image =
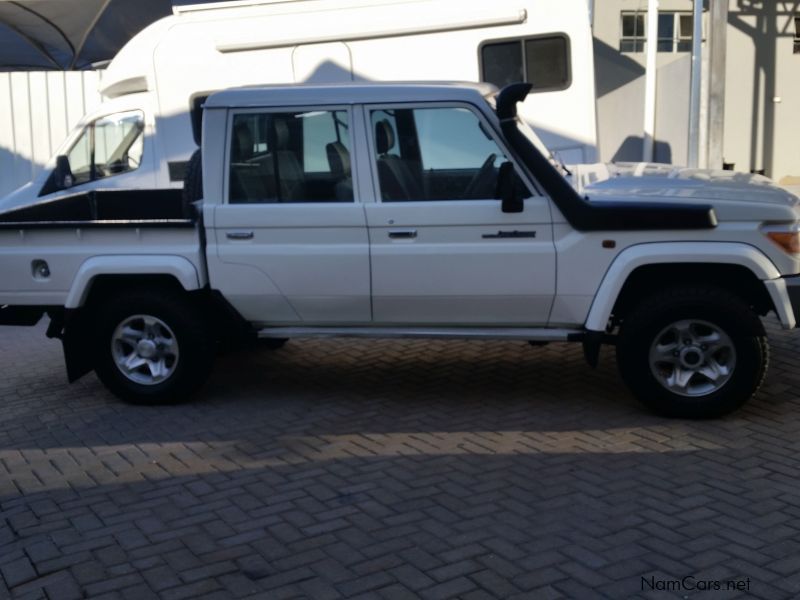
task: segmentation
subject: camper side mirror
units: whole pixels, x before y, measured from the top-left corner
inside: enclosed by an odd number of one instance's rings
[[[497,186],[497,195],[501,200],[502,213],[518,213],[523,211],[524,207],[524,200],[516,183],[516,175],[514,169],[514,165],[510,162],[506,161],[499,167]]]
[[[56,164],[54,172],[54,181],[56,189],[61,190],[70,188],[74,185],[74,180],[69,162],[68,157],[64,155],[60,155],[56,157]]]

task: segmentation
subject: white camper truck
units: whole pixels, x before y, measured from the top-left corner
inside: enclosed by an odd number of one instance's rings
[[[520,108],[520,115],[535,128],[544,143],[566,163],[594,162],[596,145],[595,102],[591,30],[585,0],[293,0],[251,0],[175,8],[175,14],[151,25],[125,45],[103,74],[101,92],[107,101],[81,121],[36,180],[7,197],[0,205],[7,209],[30,201],[90,190],[158,189],[166,201],[178,201],[187,162],[199,143],[198,125],[191,126],[203,98],[213,91],[241,85],[310,82],[444,80],[484,81],[501,86],[519,80],[533,84],[532,92]],[[57,165],[70,174],[67,178],[54,177]]]

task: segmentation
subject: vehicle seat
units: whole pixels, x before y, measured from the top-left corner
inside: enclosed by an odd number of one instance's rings
[[[353,201],[353,187],[350,154],[348,150],[343,143],[337,141],[326,144],[326,149],[327,157],[330,169],[334,182],[335,197],[337,201]]]
[[[396,135],[388,119],[384,119],[375,123],[375,136],[376,150],[378,155],[377,162],[379,181],[383,200],[394,201],[421,200],[425,198],[420,183],[404,160],[395,154],[389,153],[395,145]]]
[[[295,153],[289,148],[290,136],[289,124],[283,120],[276,119],[274,123],[275,133],[275,155],[282,202],[290,202],[304,199],[304,171]]]
[[[246,123],[238,123],[234,129],[231,150],[231,178],[230,201],[242,203],[263,202],[270,198],[274,198],[274,193],[270,193],[268,182],[269,174],[264,172],[264,166],[253,161],[254,151],[254,143],[252,134],[249,127]]]

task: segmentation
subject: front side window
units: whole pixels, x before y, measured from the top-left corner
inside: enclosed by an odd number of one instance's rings
[[[234,115],[230,142],[229,203],[246,203],[350,202],[354,200],[350,160],[349,123],[347,110],[320,110],[313,111],[270,113],[243,113]]]
[[[497,197],[498,168],[506,159],[502,150],[487,132],[476,114],[467,108],[442,107],[407,109],[403,108],[372,110],[371,117],[377,172],[382,200],[387,202],[480,199],[492,199]]]
[[[570,84],[570,64],[568,39],[563,35],[547,35],[532,38],[483,43],[481,50],[482,80],[493,84],[501,88],[509,83],[524,82],[533,84],[532,92],[566,90]]]
[[[87,125],[81,135],[68,152],[67,156],[74,185],[83,183],[135,170],[141,163],[143,152],[144,117],[141,111],[131,111],[103,117]]]

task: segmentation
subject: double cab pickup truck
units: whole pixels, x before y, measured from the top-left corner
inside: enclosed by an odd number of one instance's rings
[[[178,401],[196,392],[210,372],[217,347],[225,339],[264,338],[276,346],[291,338],[322,336],[469,338],[581,343],[589,365],[596,365],[601,345],[614,345],[622,378],[645,405],[666,416],[715,417],[736,409],[758,390],[768,366],[768,345],[761,317],[773,311],[784,328],[794,328],[800,304],[800,200],[759,176],[681,169],[665,165],[583,165],[569,169],[554,158],[515,113],[531,86],[515,83],[501,90],[485,85],[437,83],[292,86],[232,89],[211,94],[203,106],[201,148],[190,161],[184,190],[82,190],[82,171],[110,170],[131,160],[123,132],[113,151],[95,152],[94,145],[111,143],[92,135],[86,164],[70,165],[66,155],[56,159],[39,203],[5,201],[0,206],[0,324],[32,325],[49,315],[48,335],[62,339],[70,381],[94,370],[105,385],[123,400],[145,404]],[[96,165],[98,155],[114,158]]]

